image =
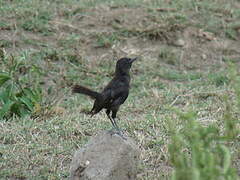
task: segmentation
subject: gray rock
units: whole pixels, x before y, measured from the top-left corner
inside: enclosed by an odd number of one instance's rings
[[[139,149],[133,141],[129,138],[124,139],[118,135],[112,135],[108,132],[101,132],[96,136],[91,138],[89,142],[82,148],[75,153],[71,163],[70,170],[70,180],[135,180],[137,173],[137,166],[140,153]]]
[[[183,39],[179,39],[177,40],[172,44],[179,47],[183,47],[185,45],[185,41]]]

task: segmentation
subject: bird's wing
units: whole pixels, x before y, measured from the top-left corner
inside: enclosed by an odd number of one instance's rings
[[[113,97],[115,98],[112,98],[112,102],[111,106],[114,106],[112,107],[117,106],[118,106],[124,103],[127,98],[129,93],[127,92],[129,91],[123,91],[118,94]]]
[[[105,88],[102,93],[104,96],[106,101],[112,105],[114,104],[114,105],[118,104],[119,105],[123,103],[127,99],[129,91],[129,83],[121,80],[122,79],[113,79]]]
[[[110,98],[109,100],[111,101],[109,101],[111,105],[110,105],[111,107],[118,106],[124,103],[128,96],[129,92],[129,88],[125,86],[118,86],[120,87],[111,88],[109,89],[110,93]]]

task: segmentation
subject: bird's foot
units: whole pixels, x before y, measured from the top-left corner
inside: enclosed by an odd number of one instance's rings
[[[119,128],[118,127],[114,127],[114,128],[108,131],[109,132],[111,136],[116,134],[117,135],[118,135],[125,140],[127,140],[127,139],[124,135],[123,131]]]

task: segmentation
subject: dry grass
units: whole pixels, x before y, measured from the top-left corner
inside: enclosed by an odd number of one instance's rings
[[[233,0],[222,3],[215,1],[186,1],[182,0],[178,2],[164,1],[121,1],[110,4],[108,0],[100,3],[93,1],[78,2],[72,0],[67,2],[63,1],[56,3],[48,1],[36,1],[16,2],[0,1],[0,48],[4,48],[7,53],[12,53],[16,56],[24,57],[26,61],[31,61],[42,68],[42,87],[45,91],[51,86],[53,91],[49,94],[45,92],[45,104],[54,104],[50,110],[43,105],[42,115],[36,118],[26,117],[22,118],[14,117],[0,122],[0,159],[0,178],[5,179],[67,179],[72,154],[86,142],[88,138],[103,129],[109,129],[111,126],[105,114],[101,113],[92,118],[80,112],[91,108],[92,103],[87,97],[71,94],[69,86],[74,83],[80,83],[98,90],[102,88],[110,79],[114,69],[115,60],[123,56],[141,56],[140,60],[134,64],[132,72],[132,88],[128,99],[119,112],[119,124],[138,144],[141,150],[141,162],[138,179],[169,179],[172,170],[168,152],[169,136],[166,119],[172,119],[180,126],[177,114],[168,108],[178,108],[183,111],[193,110],[197,112],[199,120],[204,125],[218,121],[222,118],[225,108],[223,98],[228,95],[235,108],[235,96],[232,89],[231,82],[228,78],[227,64],[234,59],[235,66],[239,66],[240,52],[239,29],[232,28],[232,23],[239,19],[239,2]],[[239,170],[239,144],[232,144],[232,151]],[[233,111],[239,116],[236,108]]]

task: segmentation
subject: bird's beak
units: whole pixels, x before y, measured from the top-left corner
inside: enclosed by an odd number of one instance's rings
[[[137,57],[132,59],[131,58],[130,63],[131,63],[135,61],[136,59],[137,61]]]

